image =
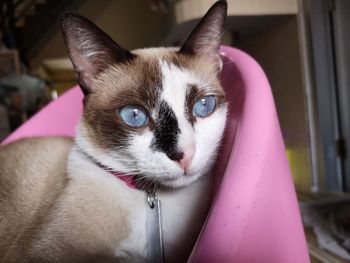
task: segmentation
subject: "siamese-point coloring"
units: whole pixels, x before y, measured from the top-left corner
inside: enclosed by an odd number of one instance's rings
[[[24,139],[0,147],[0,262],[146,262],[149,248],[146,233],[146,213],[149,209],[143,185],[156,185],[162,206],[162,222],[165,262],[185,262],[189,256],[208,212],[212,193],[210,170],[215,160],[225,126],[227,110],[225,95],[218,78],[222,65],[218,51],[227,7],[226,1],[218,1],[211,7],[180,48],[150,48],[128,51],[122,48],[90,21],[76,14],[65,14],[62,19],[62,31],[66,46],[84,96],[84,112],[76,130],[76,138],[38,138]],[[138,186],[137,190],[132,188],[110,171],[131,176]]]

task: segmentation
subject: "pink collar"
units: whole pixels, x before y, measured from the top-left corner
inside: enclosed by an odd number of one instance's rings
[[[109,171],[112,175],[116,177],[122,181],[124,181],[127,185],[128,186],[133,189],[137,189],[136,184],[137,183],[133,180],[133,176],[129,175],[126,175],[120,172],[110,171]]]
[[[78,151],[79,151],[86,157],[96,165],[101,168],[108,172],[112,175],[124,182],[131,188],[133,189],[137,189],[136,183],[132,175],[127,175],[121,172],[114,171],[109,167],[101,163],[93,157],[80,148],[78,146]]]

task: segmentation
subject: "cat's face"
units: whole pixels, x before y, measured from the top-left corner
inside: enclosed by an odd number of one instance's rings
[[[208,170],[214,159],[217,147],[220,141],[225,124],[226,108],[224,93],[216,77],[217,71],[212,67],[208,67],[207,63],[178,54],[172,49],[146,49],[133,52],[137,56],[126,64],[116,65],[109,68],[94,81],[96,92],[89,94],[86,99],[83,122],[81,124],[80,140],[90,144],[93,149],[98,148],[94,153],[103,152],[115,159],[110,161],[109,166],[127,173],[140,173],[169,186],[178,186],[187,184],[193,181]],[[101,163],[105,163],[103,155],[93,154]]]
[[[128,174],[137,174],[170,187],[186,186],[208,171],[215,159],[216,152],[224,130],[227,110],[224,92],[218,80],[218,74],[220,70],[220,61],[218,55],[219,36],[223,21],[226,5],[220,4],[214,9],[211,21],[201,21],[203,29],[195,29],[181,48],[157,48],[137,50],[130,52],[124,50],[114,43],[102,32],[88,21],[76,15],[71,15],[63,21],[63,29],[67,46],[73,63],[78,74],[79,82],[85,94],[83,117],[78,130],[77,144],[85,151],[103,165]],[[206,35],[215,34],[209,40],[200,33],[206,28]],[[72,26],[67,24],[67,20],[77,26],[74,30],[69,30]]]

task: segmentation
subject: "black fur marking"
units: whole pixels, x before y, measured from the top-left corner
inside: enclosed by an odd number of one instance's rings
[[[178,139],[180,131],[176,117],[173,111],[165,101],[162,101],[159,106],[159,110],[158,117],[155,124],[154,137],[152,143],[152,148],[156,150],[164,152],[170,159],[175,160],[179,160],[183,158],[183,153],[178,151],[177,146]]]

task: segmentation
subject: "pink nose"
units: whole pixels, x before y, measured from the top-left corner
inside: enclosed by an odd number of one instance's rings
[[[187,172],[192,162],[194,154],[195,154],[195,146],[192,144],[185,147],[183,153],[184,153],[183,158],[178,161],[180,166],[185,173]]]

